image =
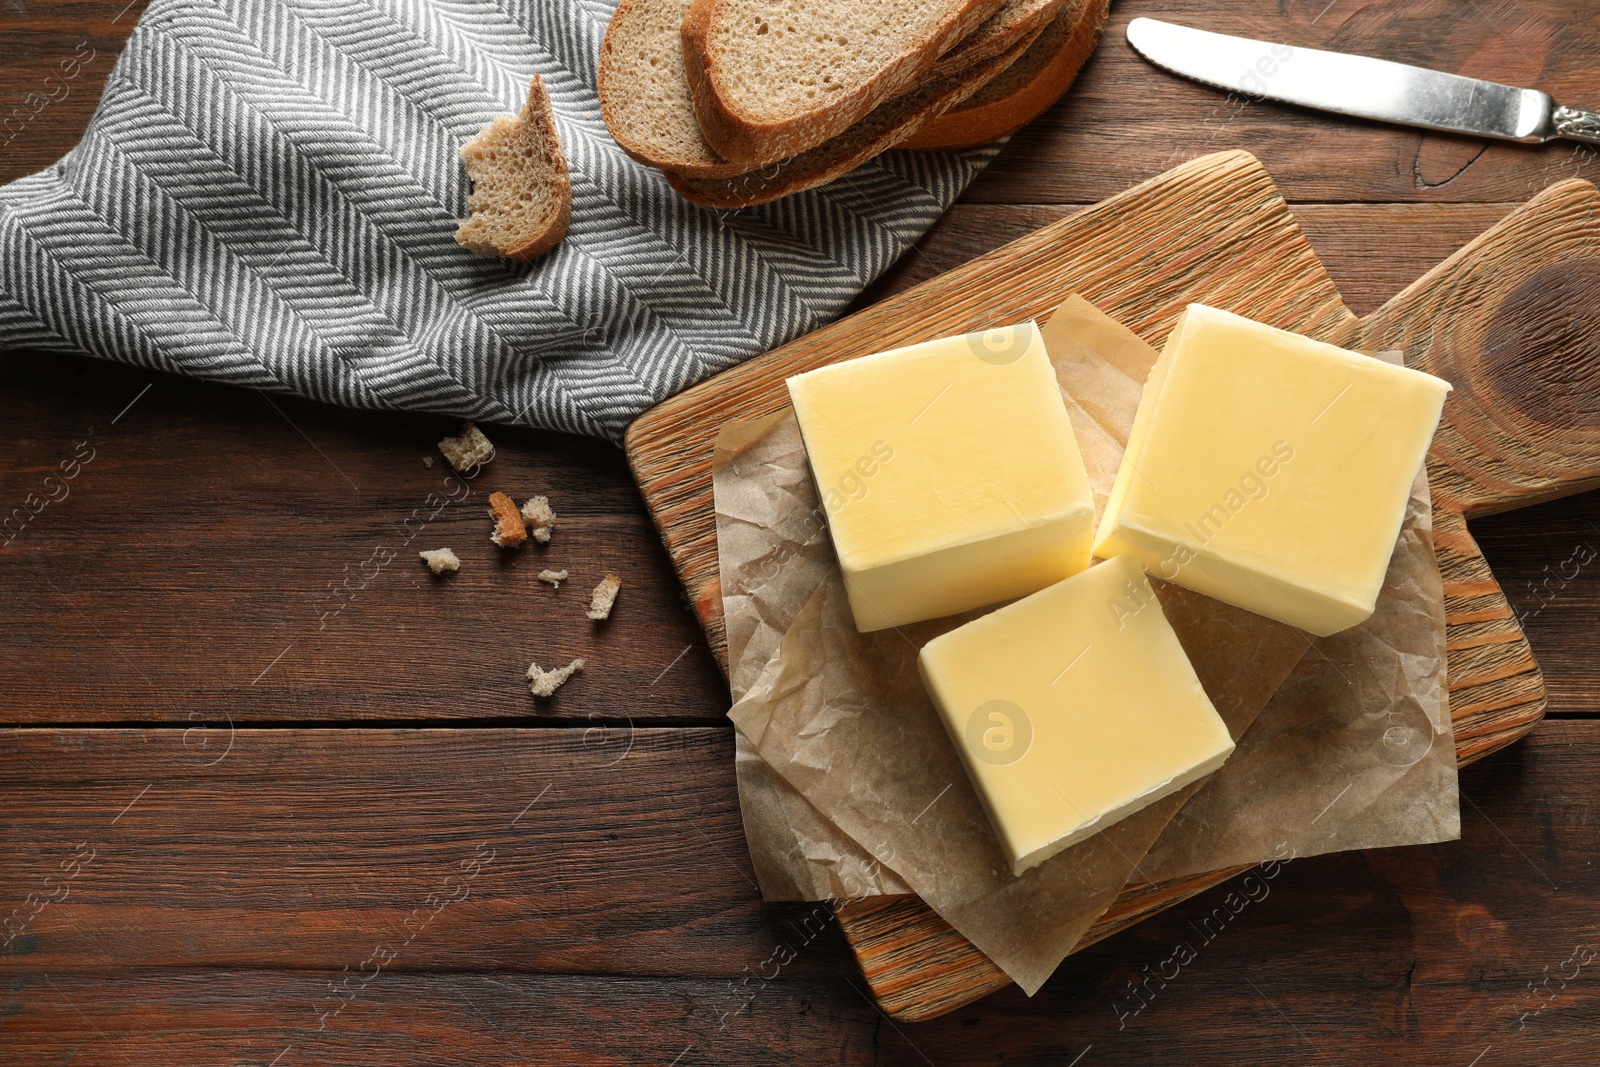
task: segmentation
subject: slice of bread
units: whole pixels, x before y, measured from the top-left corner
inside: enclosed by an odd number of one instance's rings
[[[969,35],[944,53],[928,72],[927,78],[937,78],[960,72],[1008,50],[1022,40],[1043,31],[1070,0],[1006,0],[999,10]]]
[[[946,150],[973,147],[1007,137],[1043,113],[1067,91],[1098,42],[1108,14],[1109,0],[1072,0],[1028,50],[1013,66],[963,102],[923,126],[899,147],[928,150]]]
[[[734,176],[747,170],[749,165],[727,162],[707,143],[696,118],[685,67],[681,27],[692,0],[621,0],[610,21],[602,45],[597,82],[602,117],[617,144],[635,160],[654,167],[675,169],[685,174],[709,178]]]
[[[537,75],[519,117],[498,116],[460,150],[473,189],[467,201],[471,215],[461,223],[456,236],[459,243],[477,253],[527,261],[545,253],[563,238],[570,223],[572,199],[569,171],[558,141],[550,101]]]
[[[839,137],[790,159],[731,178],[703,179],[666,170],[667,181],[686,199],[710,207],[734,209],[771,202],[785,196],[831,182],[906,139],[920,127],[973,94],[1017,60],[1032,42],[1024,39],[1008,51],[961,74],[934,81],[915,91],[884,103]]]
[[[844,132],[880,104],[912,89],[942,55],[997,11],[1005,0],[784,0],[693,0],[682,26],[685,65],[698,120],[708,144],[725,160],[757,165],[778,161],[816,147]]]
[[[750,172],[751,164],[726,161],[707,142],[696,117],[685,66],[681,27],[692,0],[622,0],[611,17],[602,46],[597,83],[602,116],[617,145],[639,162],[688,177],[723,178]],[[930,80],[960,73],[1011,48],[1026,36],[1043,29],[1066,0],[1006,0],[1001,9],[940,57],[925,76]]]

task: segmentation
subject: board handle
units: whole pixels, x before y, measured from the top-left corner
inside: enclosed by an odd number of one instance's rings
[[[1407,363],[1453,383],[1431,451],[1434,504],[1473,516],[1505,511],[1600,486],[1600,192],[1588,181],[1570,180],[1552,185],[1367,317],[1341,328],[1329,339],[1350,349],[1404,349]]]

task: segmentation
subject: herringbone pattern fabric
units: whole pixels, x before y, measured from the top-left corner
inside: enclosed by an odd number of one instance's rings
[[[888,154],[835,184],[764,207],[722,213],[684,203],[655,171],[630,161],[605,131],[593,86],[610,0],[153,0],[115,69],[86,138],[59,164],[0,189],[0,344],[65,349],[354,407],[416,409],[619,438],[629,420],[655,401],[827,321],[925,231],[994,153]],[[522,266],[471,255],[452,240],[469,188],[456,152],[490,117],[518,109],[535,72],[551,94],[574,185],[573,223],[565,242],[540,262]]]

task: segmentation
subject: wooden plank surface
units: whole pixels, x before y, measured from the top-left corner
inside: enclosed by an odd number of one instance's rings
[[[337,970],[365,959],[376,941],[406,942],[394,966],[409,969],[523,970],[546,973],[734,975],[747,963],[749,946],[785,936],[787,919],[812,908],[766,909],[752,890],[732,781],[732,737],[726,728],[617,730],[606,747],[572,729],[236,729],[23,729],[6,732],[0,772],[4,833],[0,838],[0,936],[8,969],[47,972],[111,967],[258,966]],[[809,953],[790,967],[796,974],[834,973],[846,960],[832,940],[829,954]],[[6,924],[12,905],[36,890],[61,903]]]
[[[618,454],[593,442],[501,431],[501,458],[570,499],[572,556],[621,560],[643,571],[625,592],[604,659],[622,675],[590,674],[544,711],[515,682],[559,621],[511,575],[472,587],[485,615],[419,597],[397,570],[362,591],[331,643],[298,648],[277,665],[293,672],[248,684],[279,650],[266,641],[306,611],[303,598],[367,558],[385,526],[315,452],[308,438],[401,521],[418,504],[411,479],[443,420],[344,413],[274,396],[284,420],[261,397],[65,356],[0,353],[0,492],[11,507],[153,379],[109,452],[98,452],[69,497],[41,512],[20,552],[0,551],[0,723],[51,723],[69,743],[47,759],[46,804],[100,819],[71,798],[95,787],[74,754],[112,732],[72,724],[143,723],[136,748],[210,757],[227,719],[287,724],[306,737],[304,782],[351,776],[371,723],[529,723],[568,732],[575,760],[617,754],[627,718],[667,728],[692,755],[664,776],[598,778],[563,810],[576,826],[585,806],[623,824],[624,860],[599,863],[544,833],[561,878],[527,864],[495,891],[511,900],[490,923],[469,900],[441,915],[452,935],[390,968],[319,1034],[315,1001],[364,962],[404,904],[359,887],[413,890],[393,826],[433,807],[446,834],[497,784],[463,769],[461,790],[442,788],[423,759],[352,807],[318,802],[283,762],[258,766],[239,803],[269,800],[328,830],[327,861],[286,865],[205,830],[246,825],[244,811],[209,822],[235,786],[191,786],[212,805],[177,807],[153,857],[125,853],[91,889],[138,888],[108,911],[101,955],[33,968],[0,951],[0,1060],[22,1064],[100,1062],[597,1063],[1234,1063],[1272,1051],[1320,1063],[1375,1056],[1418,1064],[1590,1064],[1598,1050],[1591,965],[1569,962],[1599,927],[1593,829],[1600,683],[1599,493],[1475,521],[1471,527],[1544,667],[1552,717],[1532,738],[1464,772],[1463,842],[1293,864],[1216,939],[1119,1029],[1131,990],[1228,899],[1217,889],[1080,954],[1030,1002],[1011,989],[931,1024],[892,1024],[872,1008],[838,931],[830,925],[770,981],[779,942],[797,948],[809,914],[762,905],[697,833],[652,855],[638,827],[664,816],[653,792],[688,799],[702,829],[745,872],[728,766],[708,754],[727,744],[726,695]],[[1594,156],[1567,146],[1528,150],[1327,119],[1223,98],[1141,66],[1120,39],[1127,20],[1139,14],[1518,77],[1593,105],[1600,9],[1529,1],[1244,4],[1124,0],[1075,94],[1015,140],[967,198],[881,285],[904,288],[1203,151],[1243,146],[1266,159],[1352,311],[1364,314],[1556,177],[1596,175]],[[78,136],[140,6],[94,0],[18,0],[0,6],[0,115],[28,118],[1,136],[0,181],[50,165]],[[54,859],[68,826],[4,804],[23,762],[10,734],[0,743],[0,916],[45,889],[49,869],[13,868],[12,857]],[[254,941],[206,928],[214,909],[158,909],[189,879],[222,897],[239,881],[283,918]],[[341,891],[359,903],[360,954],[331,960],[318,949],[357,943],[315,919]],[[508,729],[467,730],[504,776],[539,745],[502,747]],[[97,899],[80,895],[41,911],[38,930],[54,938]],[[678,928],[674,937],[638,928],[607,907],[615,896]],[[705,922],[666,902],[702,880]],[[621,961],[629,937],[655,937],[648,968]],[[94,49],[65,94],[48,78]],[[406,731],[419,755],[448,731]],[[514,911],[512,943],[530,963],[494,945]],[[543,941],[535,919],[556,912],[562,933]],[[219,946],[240,953],[224,966],[199,959]],[[659,965],[668,945],[699,969]],[[134,421],[146,403],[164,398],[160,420]],[[41,579],[74,581],[66,604]],[[121,967],[121,951],[163,964]],[[462,513],[462,538],[481,525]]]
[[[615,450],[583,438],[492,428],[500,453],[470,482],[452,476],[434,444],[460,424],[438,417],[348,412],[251,390],[203,390],[173,377],[116,365],[58,357],[8,356],[0,364],[0,420],[16,430],[0,481],[0,568],[7,643],[28,654],[0,657],[0,691],[28,694],[6,710],[13,723],[230,716],[236,720],[573,718],[616,713],[639,720],[720,721],[726,693]],[[505,554],[490,544],[486,497],[493,491],[548,495],[559,519],[551,544]],[[564,663],[581,655],[591,670],[550,700],[534,701],[523,677],[530,661]],[[585,619],[589,591],[608,572],[625,582],[613,619],[600,626]],[[461,572],[434,580],[415,553],[452,546],[463,561]],[[535,578],[544,566],[571,571],[558,591]],[[77,476],[63,480],[62,462],[76,463]]]
[[[1260,156],[1293,201],[1521,202],[1560,177],[1596,177],[1600,156],[1590,148],[1563,142],[1533,149],[1341,119],[1216,91],[1151,69],[1125,43],[1124,28],[1134,17],[1149,16],[1200,28],[1310,47],[1355,52],[1538,88],[1581,106],[1593,106],[1598,96],[1592,59],[1600,47],[1600,7],[1549,0],[1381,0],[1289,0],[1273,5],[1219,4],[1202,0],[1132,0],[1114,5],[1104,44],[1085,68],[1069,99],[1016,137],[1007,156],[978,181],[967,200],[990,203],[1096,202],[1200,152],[1245,148]]]
[[[427,748],[409,730],[253,730],[214,768],[193,769],[172,730],[27,730],[9,735],[0,769],[0,896],[57,892],[43,882],[86,841],[95,855],[31,921],[27,953],[5,952],[0,1038],[10,1063],[271,1063],[384,1063],[718,1063],[897,1064],[1066,1063],[1093,1045],[1083,1063],[1251,1063],[1253,1047],[1309,1063],[1373,1057],[1460,1067],[1493,1045],[1487,1064],[1591,1063],[1600,993],[1585,964],[1566,963],[1600,923],[1600,844],[1593,832],[1593,767],[1600,758],[1600,722],[1552,721],[1525,742],[1464,771],[1463,841],[1435,846],[1308,859],[1204,895],[1078,955],[1032,1000],[1011,989],[927,1025],[889,1024],[871,1006],[835,929],[807,924],[808,913],[755,906],[744,856],[718,857],[740,832],[725,730],[653,730],[613,774],[593,775],[571,730],[446,730]],[[458,867],[485,840],[496,852],[476,876]],[[414,920],[411,942],[405,924],[434,895],[460,898]],[[512,828],[505,824],[551,780],[556,786]],[[1182,944],[1196,957],[1179,969],[1165,963]],[[372,961],[379,945],[396,950],[381,966]]]
[[[488,522],[469,508],[438,528],[480,571],[468,605],[447,585],[438,589],[399,560],[335,619],[330,640],[297,646],[271,673],[259,674],[301,632],[317,633],[316,597],[369,556],[432,490],[420,458],[452,423],[432,417],[352,414],[293,399],[240,392],[76,357],[10,353],[0,356],[0,421],[11,429],[0,480],[4,501],[18,507],[97,422],[105,423],[153,381],[155,385],[105,438],[64,501],[50,503],[0,554],[4,686],[6,722],[184,721],[191,712],[222,709],[241,721],[445,718],[622,718],[723,722],[727,693],[617,451],[581,439],[498,430],[501,462],[573,503],[555,545],[572,559],[600,559],[636,568],[606,639],[617,643],[598,669],[545,705],[530,699],[519,676],[556,619],[571,623],[570,602],[529,580],[524,560],[501,572],[485,539]],[[1589,707],[1600,688],[1600,635],[1583,620],[1600,607],[1600,587],[1585,560],[1600,547],[1600,499],[1592,495],[1477,521],[1472,528],[1534,643],[1556,713]],[[259,615],[252,621],[214,617],[209,589],[263,590]],[[381,472],[384,512],[372,515],[310,443],[372,490]],[[197,520],[217,513],[217,501],[191,494],[197,468],[235,516],[207,532]],[[206,451],[250,457],[232,470],[195,455]],[[509,611],[517,648],[491,636]],[[204,659],[180,655],[203,638],[210,644]],[[156,416],[137,421],[147,403]]]

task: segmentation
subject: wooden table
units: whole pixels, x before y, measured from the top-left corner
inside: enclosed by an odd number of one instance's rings
[[[0,355],[0,513],[54,494],[0,549],[0,858],[0,1063],[297,1064],[1240,1063],[1287,1056],[1304,1063],[1591,1064],[1600,1048],[1600,627],[1600,495],[1591,494],[1474,524],[1546,670],[1550,718],[1533,736],[1463,773],[1463,840],[1449,845],[1296,861],[1210,942],[1196,932],[1225,894],[1219,888],[1072,958],[1034,999],[1012,989],[926,1025],[895,1024],[874,1008],[824,905],[765,906],[753,886],[734,790],[727,694],[621,460],[611,445],[550,434],[491,430],[500,453],[463,498],[440,505],[444,470],[422,463],[451,420],[350,412],[58,354]],[[1122,4],[1071,99],[1019,136],[934,232],[864,299],[896,291],[1201,152],[1242,146],[1262,157],[1355,311],[1368,310],[1556,178],[1600,176],[1595,154],[1568,146],[1529,149],[1359,125],[1231,99],[1152,71],[1130,54],[1120,30],[1136,14],[1422,62],[1543,88],[1579,103],[1600,101],[1600,11],[1547,1],[1287,2],[1270,18],[1252,4]],[[137,10],[95,0],[8,0],[0,6],[0,118],[11,114],[0,180],[48,165],[78,137]],[[482,500],[492,490],[549,494],[561,520],[549,549],[501,558],[489,544]],[[520,677],[528,664],[577,655],[592,666],[552,701],[535,705]],[[581,616],[589,585],[609,569],[625,579],[614,621],[596,628]],[[1142,1005],[1130,991],[1186,941],[1198,956]],[[463,557],[461,574],[436,583],[409,553],[448,543]],[[558,592],[533,578],[545,564],[575,572]],[[83,69],[61,89],[44,81],[69,56]]]

